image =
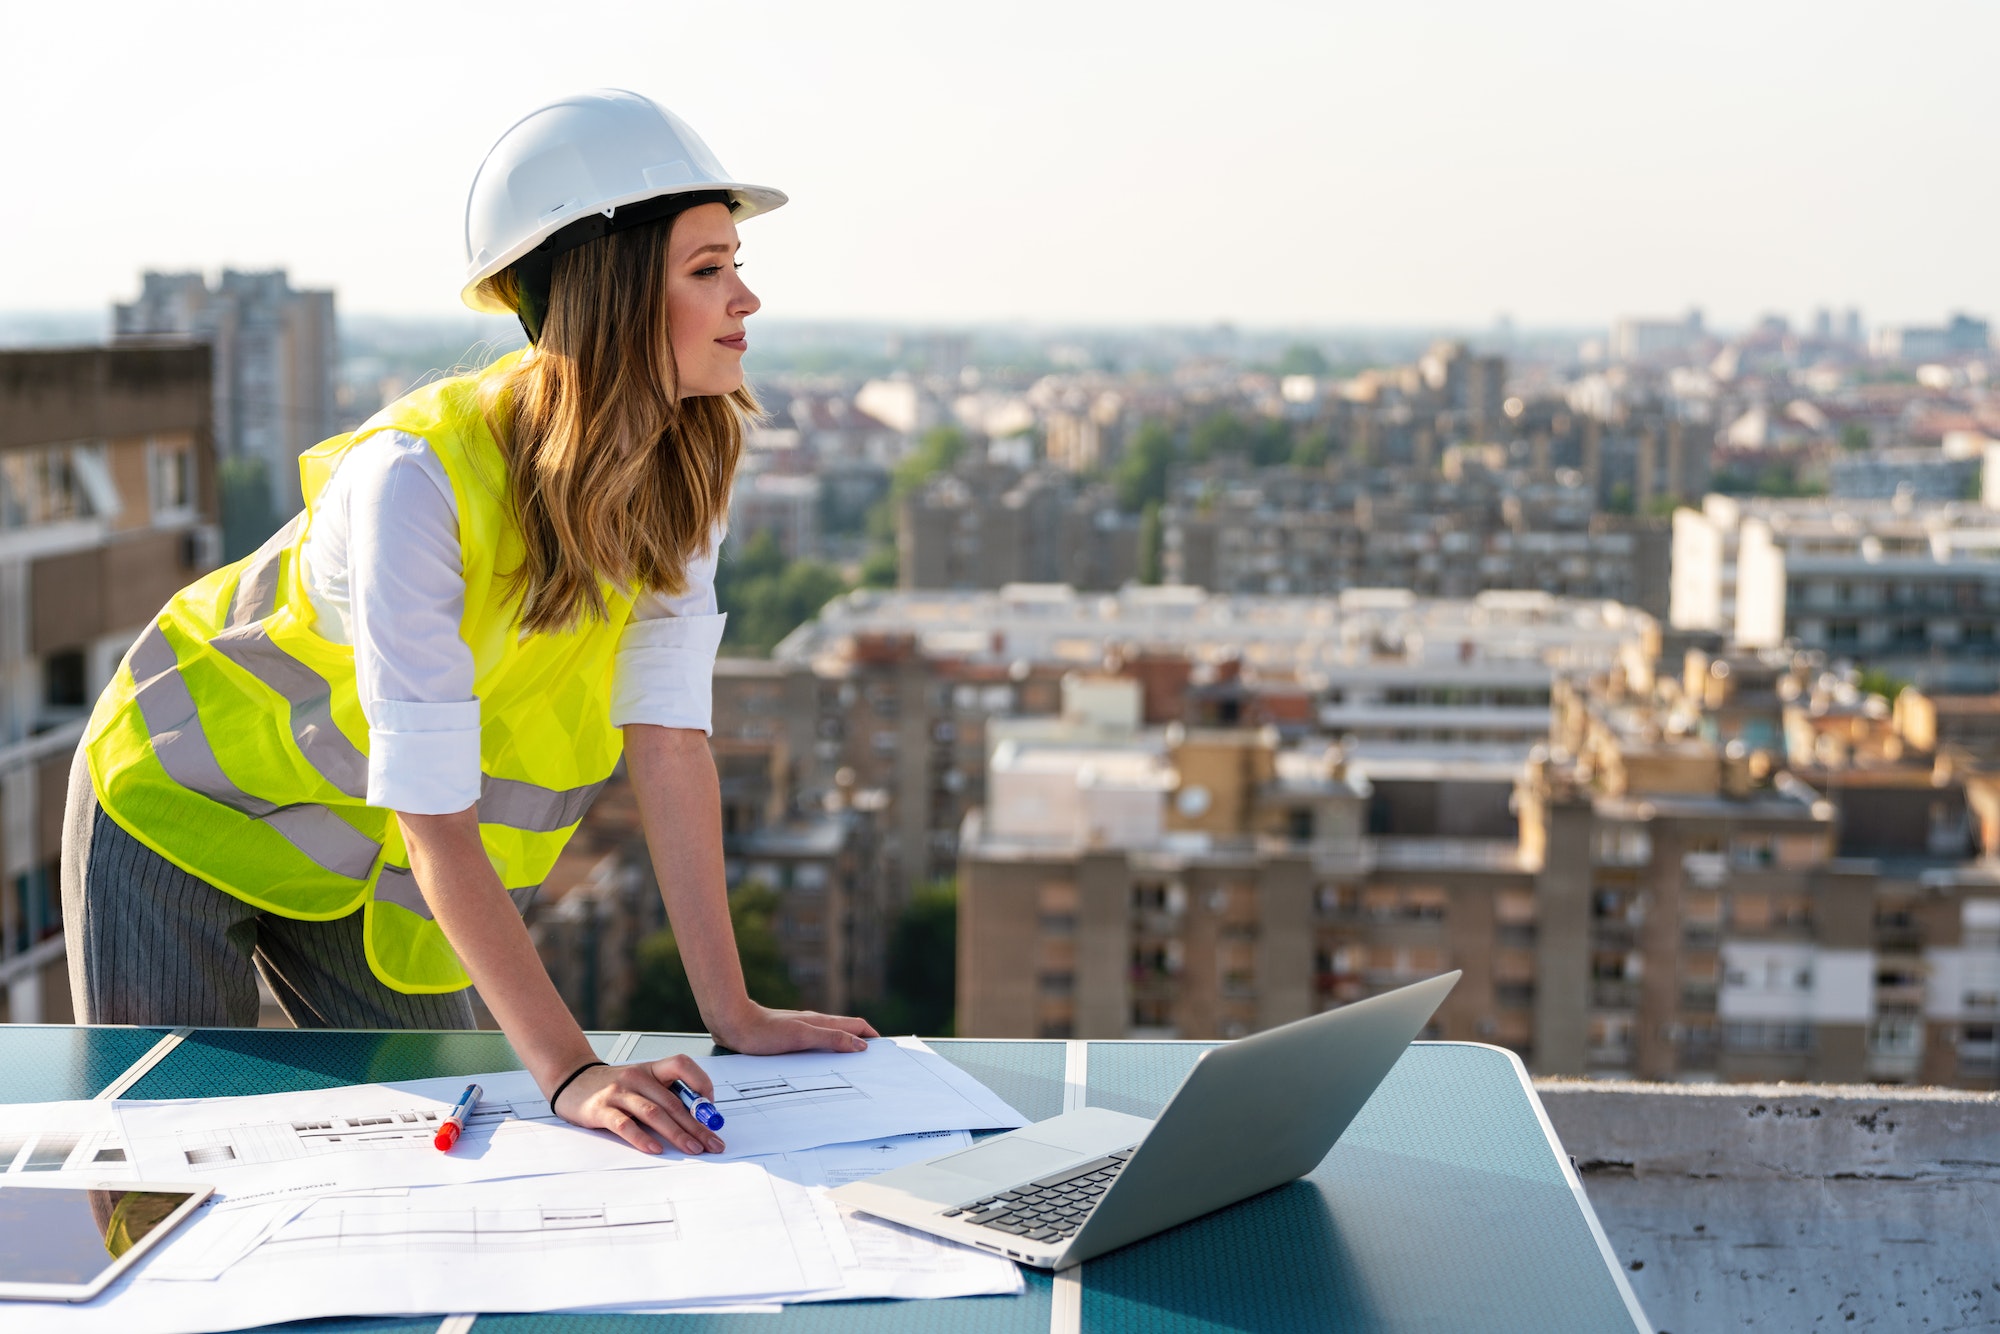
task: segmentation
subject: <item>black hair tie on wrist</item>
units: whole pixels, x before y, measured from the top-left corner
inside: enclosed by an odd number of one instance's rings
[[[553,1114],[557,1102],[562,1094],[576,1078],[590,1069],[598,1067],[606,1067],[608,1063],[601,1060],[592,1060],[579,1067],[562,1081],[548,1099],[549,1105]]]

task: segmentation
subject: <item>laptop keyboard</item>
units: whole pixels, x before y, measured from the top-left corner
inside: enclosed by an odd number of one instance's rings
[[[1135,1151],[1129,1148],[942,1212],[942,1217],[955,1218],[1037,1243],[1072,1238]]]

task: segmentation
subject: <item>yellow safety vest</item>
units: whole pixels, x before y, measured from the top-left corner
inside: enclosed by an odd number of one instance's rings
[[[367,957],[375,976],[399,992],[457,991],[470,981],[418,890],[394,814],[366,805],[368,730],[358,699],[352,648],[316,634],[300,565],[315,502],[346,451],[377,431],[397,430],[425,438],[442,463],[456,498],[466,596],[461,632],[473,655],[480,711],[482,791],[478,804],[481,840],[509,895],[524,908],[620,757],[622,736],[609,722],[614,650],[631,613],[631,597],[604,585],[608,617],[560,634],[522,635],[506,578],[524,554],[506,499],[506,468],[481,411],[481,385],[517,360],[509,356],[478,375],[437,381],[391,404],[354,432],[326,441],[300,457],[305,510],[252,556],[209,574],[174,597],[137,640],[93,712],[84,742],[97,799],[119,825],[170,862],[251,904],[286,917],[328,921],[362,909]]]

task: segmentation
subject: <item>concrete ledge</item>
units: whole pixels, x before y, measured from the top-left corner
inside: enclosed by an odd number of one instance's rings
[[[1670,1085],[1544,1080],[1536,1087],[1647,1313],[1666,1334],[1725,1329],[1816,1330],[2000,1330],[2000,1095],[1949,1090],[1825,1085]]]

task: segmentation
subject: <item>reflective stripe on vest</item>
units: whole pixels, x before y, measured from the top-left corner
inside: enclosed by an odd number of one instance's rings
[[[324,678],[286,652],[257,624],[276,609],[281,558],[304,524],[303,512],[282,528],[255,553],[240,576],[226,629],[210,640],[212,646],[287,701],[290,707],[292,736],[300,752],[327,781],[347,795],[365,800],[369,762],[332,720],[330,685]],[[486,776],[477,805],[480,822],[536,832],[558,832],[580,821],[604,785],[602,781],[560,791],[523,781]]]
[[[434,921],[434,915],[410,868],[393,864],[384,864],[374,892],[375,901],[394,904],[415,914],[426,921]],[[540,888],[540,884],[506,890],[518,913],[525,915]]]
[[[265,822],[316,864],[337,875],[363,881],[369,876],[382,848],[324,806],[304,803],[279,806],[244,792],[224,774],[203,729],[196,705],[183,680],[175,653],[156,622],[149,625],[129,653],[130,668],[137,686],[135,697],[161,765],[176,782],[245,815]]]

